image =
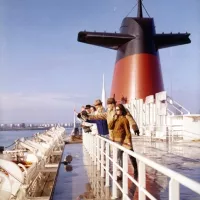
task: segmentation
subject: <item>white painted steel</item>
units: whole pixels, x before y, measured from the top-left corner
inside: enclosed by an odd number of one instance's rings
[[[103,79],[102,92],[102,104],[105,109],[106,107],[106,93],[105,88],[104,77],[104,73],[103,75]]]
[[[6,157],[0,160],[0,167],[8,173],[8,178],[10,182],[12,187],[11,186],[12,191],[11,192],[14,197],[15,195],[17,199],[25,199],[24,195],[31,195],[34,193],[35,189],[33,182],[37,182],[37,177],[38,171],[45,170],[45,165],[49,160],[51,156],[56,152],[56,156],[58,152],[62,153],[61,148],[64,144],[63,137],[65,132],[65,128],[61,127],[54,127],[49,130],[44,132],[45,133],[36,134],[32,137],[28,138],[21,138],[16,141],[14,145],[14,150],[8,150],[3,151],[3,154],[8,154],[14,159],[19,155],[22,160],[26,162],[31,166],[26,169],[25,166],[20,163],[18,165],[11,161],[6,159]],[[25,187],[29,187],[29,192],[24,192]],[[47,163],[46,167],[58,167],[56,166],[49,166]],[[20,170],[19,166],[24,169],[24,171]],[[0,194],[2,188],[0,186]],[[0,173],[0,180],[2,177]]]
[[[176,180],[172,179],[171,179],[169,183],[169,200],[179,200],[180,198],[180,185]]]
[[[127,153],[123,153],[123,171],[121,172],[125,172],[123,174],[123,192],[124,190],[123,195],[123,200],[126,200],[127,199],[128,191],[128,178],[126,174],[127,172],[128,174],[128,155]]]
[[[175,101],[168,97],[166,91],[161,92],[157,94],[155,100],[153,95],[146,97],[145,103],[142,99],[132,100],[129,104],[125,105],[130,111],[130,112],[136,121],[139,127],[140,135],[155,137],[161,139],[166,139],[166,140],[170,137],[173,142],[174,139],[192,140],[196,140],[200,139],[200,115],[196,114],[192,115],[188,110]]]
[[[139,168],[139,200],[145,200],[146,198],[145,193],[144,195],[143,188],[145,191],[146,187],[146,175],[145,164],[141,161],[139,161],[138,170]]]
[[[97,149],[96,153],[98,170],[100,170],[100,163],[102,163],[102,159],[100,159],[100,153],[101,149],[100,145],[101,141],[104,141],[106,148],[105,154],[106,160],[106,167],[103,166],[103,172],[106,173],[106,185],[107,187],[109,184],[108,176],[112,181],[112,199],[118,198],[117,189],[120,189],[123,195],[123,199],[129,199],[127,195],[127,187],[128,183],[127,178],[133,182],[139,189],[139,199],[142,200],[146,199],[146,195],[150,200],[156,200],[146,189],[146,180],[145,176],[146,172],[146,165],[169,177],[170,179],[169,190],[171,199],[175,200],[179,198],[180,193],[179,186],[181,184],[200,195],[200,183],[199,183],[180,174],[157,163],[140,155],[135,152],[131,151],[116,143],[104,137],[98,135],[94,135],[97,139]],[[128,155],[135,157],[139,163],[138,183],[134,178],[130,176],[127,172],[128,158],[127,160]],[[85,138],[94,137],[88,133],[83,133],[84,146],[88,152],[91,147],[96,144],[91,143],[89,139],[85,140]],[[117,162],[117,154],[118,148],[124,152],[123,158],[124,164],[122,169]],[[117,182],[117,169],[121,169],[123,173],[123,189]],[[112,163],[112,173],[109,172],[109,161],[113,162]],[[112,157],[110,156],[110,152],[108,146],[112,146]],[[103,158],[103,162],[105,162],[104,160]]]
[[[93,156],[94,160],[93,158],[94,164],[95,165],[97,165],[96,150],[97,152],[97,137],[93,137],[93,143],[94,141],[93,145],[94,144],[93,148],[94,150],[94,154]]]
[[[101,140],[101,177],[104,177],[104,140]]]
[[[99,172],[100,168],[100,140],[97,136],[97,169]],[[88,136],[89,138],[89,135]]]
[[[109,163],[110,149],[109,143],[106,143],[106,156],[107,154],[106,159],[106,181],[105,185],[106,187],[110,186],[109,179],[109,165],[110,167]]]
[[[112,199],[114,199],[118,197],[117,194],[117,187],[116,183],[117,177],[117,167],[114,163],[117,163],[117,147],[115,146],[113,146],[113,172],[112,185]]]

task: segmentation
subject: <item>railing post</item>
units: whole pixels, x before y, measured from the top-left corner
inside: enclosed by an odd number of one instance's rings
[[[101,177],[104,177],[104,140],[101,140]]]
[[[128,195],[128,178],[126,174],[124,173],[128,173],[128,154],[124,152],[123,155],[123,193],[124,191],[123,196],[123,200],[126,200],[126,195]]]
[[[106,182],[105,186],[108,187],[110,186],[109,181],[109,163],[110,151],[109,147],[110,147],[108,142],[106,142]]]
[[[100,168],[100,146],[99,137],[97,137],[97,169],[99,172]]]
[[[139,161],[139,200],[145,200],[146,198],[145,194],[142,192],[141,188],[146,188],[146,175],[145,164],[141,161]]]
[[[90,152],[91,160],[93,160],[93,136],[94,135],[90,134],[90,144],[89,142],[90,148]]]
[[[117,186],[115,182],[116,180],[117,182],[117,165],[116,167],[117,159],[117,147],[113,146],[113,173],[112,188],[112,199],[116,199],[118,197],[117,194]]]
[[[96,136],[92,135],[92,151],[93,155],[92,153],[92,159],[94,163],[95,161],[95,137]]]
[[[169,200],[179,200],[180,198],[180,186],[178,182],[176,180],[172,179],[171,179],[169,183]]]
[[[85,141],[84,142],[86,150],[88,151],[87,146],[87,138],[88,140],[86,133],[84,133],[85,137],[84,135],[84,139]]]
[[[95,134],[94,139],[94,165],[97,165],[97,152],[96,154],[97,150],[97,138]]]
[[[89,134],[89,143],[88,141],[89,148],[89,152],[91,158],[92,156],[92,148],[91,150],[92,144],[92,137],[90,132]]]

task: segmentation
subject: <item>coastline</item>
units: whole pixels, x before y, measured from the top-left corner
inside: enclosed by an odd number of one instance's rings
[[[23,131],[30,130],[48,130],[52,127],[0,127],[0,131],[22,131],[25,130]],[[64,125],[64,128],[73,128],[73,126],[69,126],[65,127]]]
[[[29,127],[23,128],[22,127],[16,128],[17,127],[11,128],[7,127],[3,128],[1,126],[0,131],[21,131],[25,130],[23,131],[30,130],[47,130],[51,128],[52,127],[40,127],[42,128],[36,127],[31,127],[33,128]]]

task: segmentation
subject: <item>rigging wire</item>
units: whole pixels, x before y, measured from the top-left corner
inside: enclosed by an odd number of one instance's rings
[[[4,147],[6,149],[12,146],[18,141],[21,139],[17,139],[17,140],[13,142],[13,143],[8,146]],[[25,139],[31,138],[33,137],[22,137]]]
[[[134,9],[138,4],[138,1],[132,8],[128,14],[127,13],[126,18]],[[148,12],[142,2],[142,6],[147,14],[149,18],[151,18]],[[142,1],[143,3],[143,0]]]
[[[139,3],[136,3],[129,12],[126,16],[127,17],[133,10],[138,4]]]
[[[142,2],[142,6],[149,17],[150,18],[151,18],[144,5],[143,4]]]
[[[5,148],[5,149],[10,147],[14,145],[19,139],[17,140],[10,145],[3,148]]]

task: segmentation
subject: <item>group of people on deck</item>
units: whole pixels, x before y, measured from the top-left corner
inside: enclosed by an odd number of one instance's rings
[[[90,123],[96,123],[97,125],[98,131],[100,135],[104,136],[107,134],[109,137],[109,139],[119,144],[128,149],[133,151],[133,146],[132,142],[131,129],[133,129],[134,133],[139,136],[139,130],[137,125],[134,119],[128,110],[122,105],[124,104],[117,104],[117,103],[114,98],[108,98],[107,101],[107,110],[103,107],[102,103],[99,99],[95,101],[94,106],[88,105],[84,107],[82,107],[81,113],[78,113],[78,117]],[[130,161],[134,168],[134,176],[136,179],[138,175],[137,164],[136,160],[134,157],[130,156]],[[122,168],[122,159],[123,151],[119,150],[118,151],[117,155],[118,163]],[[120,170],[118,173],[118,180],[122,179],[122,174]],[[88,132],[90,131],[86,131],[84,132]]]

